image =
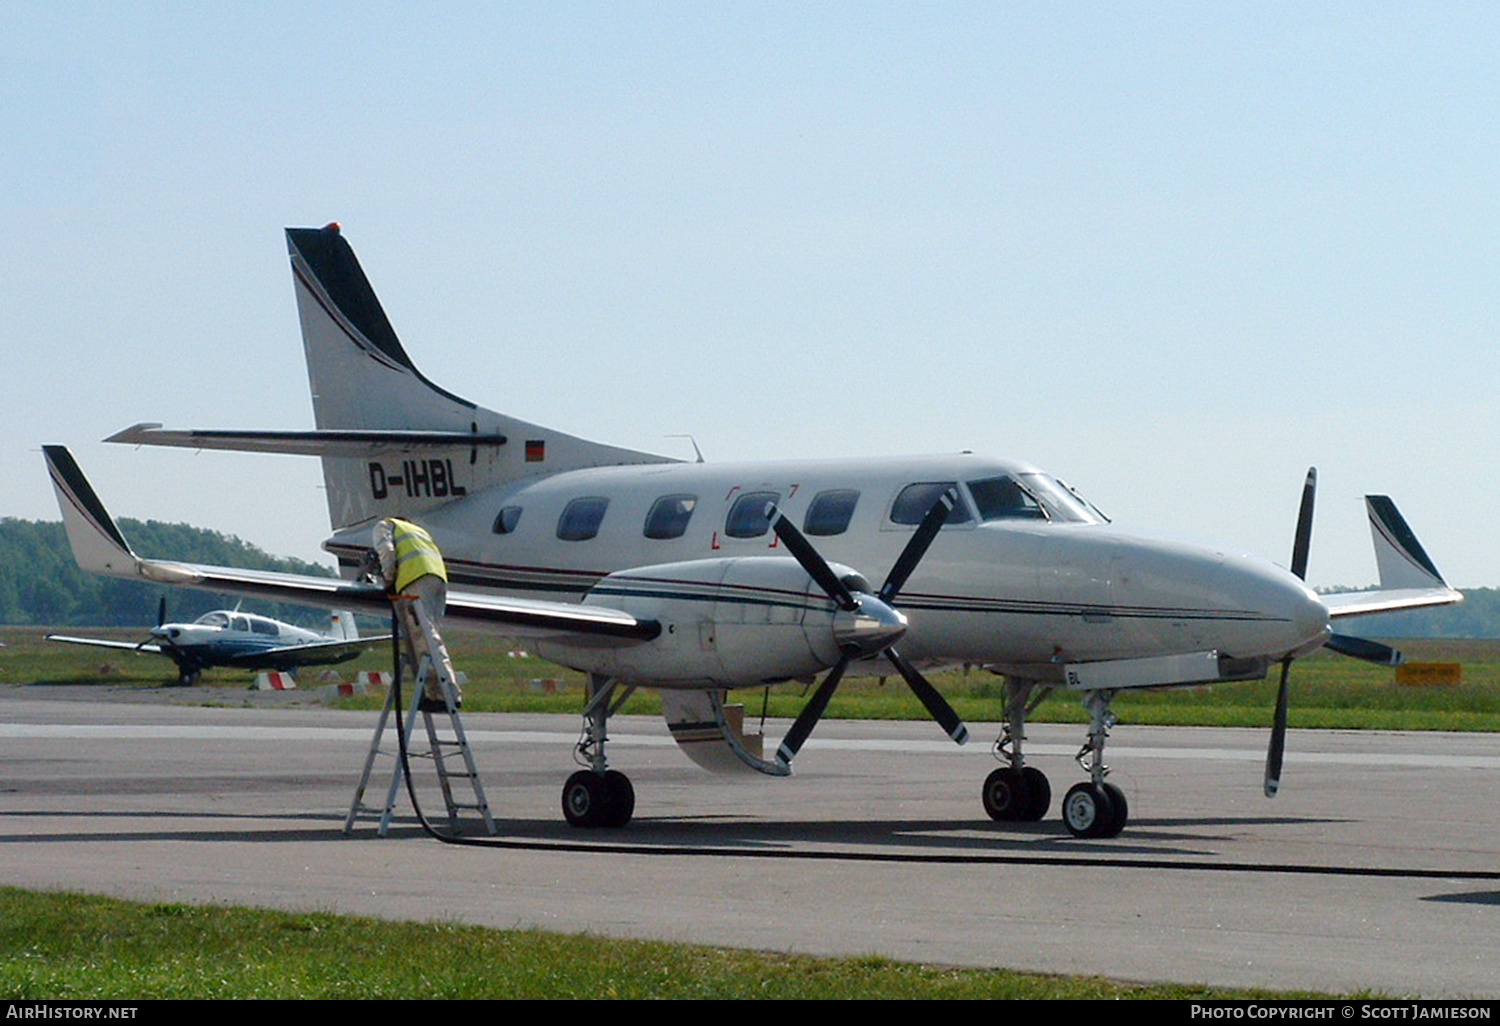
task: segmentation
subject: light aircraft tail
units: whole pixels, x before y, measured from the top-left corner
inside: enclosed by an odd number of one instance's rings
[[[337,224],[286,230],[317,431],[163,430],[159,424],[138,424],[107,439],[122,443],[318,455],[322,460],[331,525],[336,531],[387,516],[413,517],[479,490],[535,476],[588,467],[673,462],[670,458],[592,442],[485,409],[428,381],[405,352],[354,253]]]

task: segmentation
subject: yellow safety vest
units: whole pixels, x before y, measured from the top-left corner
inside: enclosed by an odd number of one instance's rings
[[[397,565],[395,587],[397,593],[403,592],[411,583],[426,575],[433,575],[446,582],[448,578],[441,552],[429,534],[422,528],[409,522],[392,518],[391,525]]]

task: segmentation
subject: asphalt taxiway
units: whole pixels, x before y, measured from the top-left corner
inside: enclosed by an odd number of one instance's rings
[[[466,714],[465,721],[506,848],[448,847],[421,834],[407,812],[385,840],[366,822],[349,838],[341,831],[376,715],[301,708],[208,708],[98,699],[100,690],[0,687],[0,883],[33,888],[81,890],[155,901],[215,902],[552,929],[815,954],[877,954],[901,960],[1100,975],[1118,979],[1431,996],[1496,996],[1500,978],[1500,735],[1292,731],[1281,797],[1262,797],[1263,731],[1116,727],[1106,759],[1131,802],[1131,825],[1115,840],[1078,841],[1057,820],[1057,797],[1082,775],[1072,761],[1081,727],[1033,726],[1029,753],[1054,783],[1053,811],[1039,824],[992,824],[978,806],[993,726],[970,724],[975,741],[957,749],[930,723],[824,722],[799,757],[794,779],[710,776],[680,756],[659,720],[611,720],[611,763],[631,775],[638,796],[635,820],[622,831],[580,832],[562,823],[558,799],[579,725],[574,717]]]

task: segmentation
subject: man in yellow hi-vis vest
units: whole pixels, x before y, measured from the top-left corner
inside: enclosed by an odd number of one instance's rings
[[[438,651],[426,643],[427,634],[413,617],[409,608],[403,610],[400,603],[414,603],[421,606],[422,618],[435,629],[446,607],[447,573],[440,551],[428,532],[412,522],[394,518],[384,518],[376,524],[374,536],[374,547],[387,590],[397,604],[398,619],[407,627],[406,631],[411,643],[411,662],[414,670],[419,663],[422,654],[429,654],[435,662],[441,659],[456,687],[450,659],[439,638]],[[428,679],[425,690],[427,698],[439,703],[443,701],[441,686],[435,673]]]

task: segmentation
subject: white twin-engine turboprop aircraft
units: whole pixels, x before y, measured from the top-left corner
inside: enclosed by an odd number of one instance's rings
[[[1005,676],[998,767],[982,786],[983,807],[996,820],[1040,820],[1051,803],[1048,779],[1024,759],[1025,719],[1044,695],[1060,688],[1079,693],[1092,718],[1079,761],[1087,774],[1062,800],[1063,822],[1078,837],[1112,837],[1126,825],[1127,805],[1103,763],[1112,699],[1123,689],[1259,679],[1280,662],[1281,687],[1266,774],[1267,794],[1277,788],[1284,737],[1288,669],[1293,659],[1324,646],[1384,663],[1400,657],[1386,646],[1332,633],[1329,618],[1458,602],[1444,582],[1388,498],[1368,499],[1381,579],[1378,591],[1320,596],[1305,586],[1315,475],[1307,477],[1290,571],[1233,551],[1144,537],[1117,528],[1067,486],[1027,463],[971,455],[753,463],[689,463],[586,441],[479,407],[427,381],[403,349],[339,226],[287,231],[317,427],[310,431],[172,431],[144,423],[113,436],[117,442],[320,456],[334,532],[326,544],[352,579],[365,558],[376,519],[398,515],[425,525],[445,554],[451,578],[447,618],[534,640],[536,651],[591,678],[577,772],[563,788],[563,812],[577,826],[623,826],[635,807],[632,786],[606,759],[606,720],[635,686],[659,687],[673,736],[698,763],[785,775],[844,673],[900,673],[950,737],[966,740],[966,728],[917,667],[967,663]],[[377,585],[146,560],[134,555],[65,449],[48,447],[47,455],[77,559],[96,572],[334,607],[380,611],[387,601]],[[724,709],[725,690],[814,677],[826,676],[769,760]]]

